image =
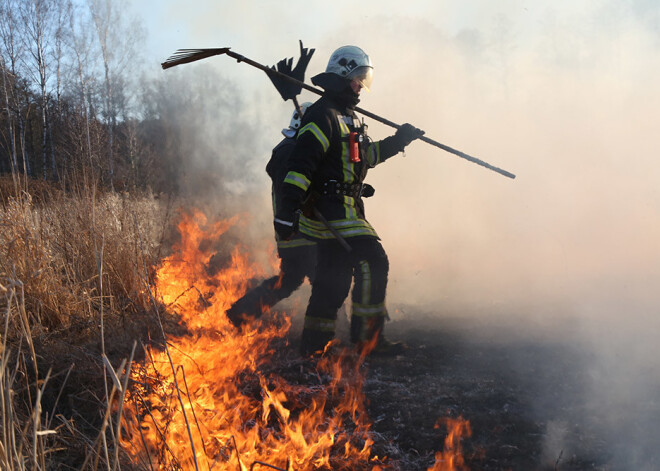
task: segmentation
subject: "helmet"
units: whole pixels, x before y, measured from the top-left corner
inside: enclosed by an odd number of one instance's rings
[[[366,90],[369,90],[373,77],[373,67],[369,57],[360,47],[348,45],[338,48],[332,54],[330,58],[325,72],[334,74],[347,79],[352,80],[357,79]]]
[[[303,115],[304,115],[307,109],[313,103],[309,102],[303,102],[300,106],[302,112],[302,116],[297,109],[293,112],[289,126],[289,129],[298,130],[300,127]]]
[[[298,112],[297,108],[292,114],[290,123],[288,128],[282,129],[282,133],[285,137],[290,138],[294,138],[297,132],[301,125],[302,119],[308,107],[313,104],[310,102],[305,102],[300,105],[302,111],[302,115]]]

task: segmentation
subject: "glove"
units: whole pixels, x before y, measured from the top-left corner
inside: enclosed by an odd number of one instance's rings
[[[310,61],[315,49],[309,49],[303,47],[302,41],[299,41],[300,45],[300,56],[295,67],[293,67],[293,58],[286,58],[279,61],[277,65],[269,68],[279,72],[294,78],[301,82],[304,82],[304,76],[307,66]],[[266,71],[269,77],[284,100],[295,99],[301,92],[302,86],[298,85]]]
[[[266,71],[273,84],[285,101],[296,97],[301,92],[302,87],[298,85]],[[277,65],[269,68],[271,69],[287,75],[292,76],[292,70],[293,58],[286,58],[279,61]]]
[[[375,193],[375,188],[372,186],[366,183],[364,183],[362,187],[361,194],[360,196],[366,198],[373,196]]]
[[[289,217],[278,215],[277,214],[274,220],[274,227],[275,231],[281,240],[288,240],[296,233],[298,229],[298,225],[300,214],[300,210],[299,210]]]
[[[304,76],[307,66],[310,62],[311,58],[315,51],[315,49],[311,49],[305,48],[303,46],[302,40],[299,40],[300,50],[300,56],[295,67],[291,72],[291,76],[304,83]]]
[[[395,138],[399,144],[401,150],[411,143],[411,142],[420,137],[426,132],[417,128],[408,123],[405,123],[399,127],[394,135]]]

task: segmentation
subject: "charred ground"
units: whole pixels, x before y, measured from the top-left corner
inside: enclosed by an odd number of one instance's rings
[[[374,454],[388,457],[392,468],[406,471],[427,470],[434,462],[434,452],[443,449],[446,432],[444,426],[434,427],[438,419],[462,417],[470,422],[471,436],[462,437],[463,456],[469,470],[657,470],[660,454],[655,445],[660,418],[657,402],[658,381],[656,377],[644,379],[643,393],[632,394],[633,389],[643,387],[639,384],[630,384],[631,397],[608,401],[593,390],[616,384],[618,372],[605,365],[594,351],[577,337],[545,332],[541,334],[531,321],[522,316],[484,318],[451,316],[420,312],[419,308],[403,307],[397,319],[387,324],[388,336],[405,342],[411,347],[406,354],[395,358],[371,357],[365,362],[366,376],[365,391],[375,439]],[[609,379],[598,382],[599,375]]]
[[[399,461],[401,470],[423,470],[430,463],[427,457],[435,450],[441,450],[445,430],[433,430],[436,418],[461,416],[470,421],[472,435],[463,439],[463,454],[468,468],[474,470],[613,470],[656,469],[660,461],[660,454],[654,444],[660,415],[654,393],[650,393],[638,404],[604,402],[593,395],[593,375],[602,367],[594,353],[575,339],[534,335],[524,328],[524,318],[498,319],[450,318],[418,313],[388,325],[390,335],[405,340],[412,349],[404,356],[391,360],[375,358],[368,361],[369,372],[366,389],[375,430],[397,445],[389,448],[390,456]]]
[[[425,471],[434,464],[434,453],[443,449],[446,429],[433,427],[440,418],[461,417],[469,421],[472,434],[461,439],[467,470],[654,470],[660,461],[653,433],[660,421],[660,412],[652,396],[632,409],[612,411],[590,402],[590,381],[596,360],[589,350],[565,338],[543,339],[533,335],[513,334],[521,331],[521,319],[478,319],[424,314],[413,308],[405,308],[403,316],[387,324],[389,337],[406,341],[410,348],[406,354],[395,358],[371,357],[361,366],[366,378],[364,389],[374,442],[372,449],[392,470]],[[60,469],[77,469],[83,460],[85,435],[95,437],[100,417],[93,401],[103,387],[100,381],[102,367],[97,361],[99,345],[90,344],[71,346],[65,351],[61,342],[55,368],[65,371],[65,364],[76,363],[58,406],[45,400],[78,427],[77,433],[68,438],[66,456],[59,457]],[[292,383],[322,384],[328,380],[315,373],[314,362],[302,359],[297,355],[298,319],[294,319],[294,326],[264,373],[281,377]],[[112,327],[112,357],[128,351],[135,337],[142,337],[145,342],[154,341],[155,324],[149,329],[141,317],[139,327],[128,319]],[[165,326],[171,336],[187,334],[172,318]],[[244,390],[259,395],[259,385],[247,377],[237,379],[245,383]],[[632,439],[636,442],[634,449],[628,449]],[[52,341],[42,346],[52,349]]]

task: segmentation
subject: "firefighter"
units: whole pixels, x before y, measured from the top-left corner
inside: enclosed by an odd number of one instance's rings
[[[229,319],[236,327],[240,327],[245,321],[260,317],[263,312],[271,307],[281,300],[290,296],[304,281],[305,277],[312,279],[316,260],[316,243],[299,235],[284,240],[276,234],[277,249],[280,260],[280,273],[265,280],[259,285],[249,291],[232,305],[226,314]],[[281,131],[284,137],[272,151],[271,158],[266,167],[266,171],[272,181],[272,200],[274,214],[279,206],[281,188],[287,172],[287,158],[296,144],[295,137],[301,125],[302,116],[296,109],[291,118],[289,127]],[[306,102],[300,106],[302,114],[312,103]]]
[[[369,89],[373,75],[373,66],[367,54],[357,46],[344,46],[334,51],[324,72],[312,78],[314,84],[324,89],[322,97],[309,107],[299,130],[296,145],[290,156],[282,190],[282,198],[273,224],[281,239],[289,239],[297,231],[317,243],[317,267],[305,318],[300,347],[303,355],[318,354],[334,336],[337,311],[348,295],[353,280],[351,327],[351,341],[359,346],[376,345],[372,353],[395,354],[404,349],[405,345],[389,342],[382,334],[387,315],[385,297],[389,265],[387,256],[376,232],[366,219],[362,197],[367,170],[402,151],[411,142],[424,133],[410,124],[401,125],[394,135],[377,142],[369,141],[364,124],[360,123],[354,111],[362,89]],[[346,249],[324,223],[324,218],[349,245],[350,251]],[[314,210],[321,214],[322,218],[314,217]]]

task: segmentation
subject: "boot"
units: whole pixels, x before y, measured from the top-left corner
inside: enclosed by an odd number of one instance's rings
[[[276,303],[280,299],[273,295],[273,286],[279,277],[274,277],[265,280],[257,286],[250,289],[227,310],[226,314],[231,323],[236,327],[239,328],[244,324],[258,318],[260,318],[265,309],[269,308]]]
[[[300,354],[305,357],[312,356],[320,356],[323,352],[326,346],[334,337],[334,333],[332,332],[319,331],[305,328],[302,333],[300,348]]]
[[[392,342],[383,335],[385,316],[368,317],[352,316],[351,321],[351,340],[361,352],[364,348],[368,350],[367,354],[374,356],[395,356],[403,353],[409,348],[404,342]]]
[[[249,293],[238,300],[226,311],[226,315],[230,322],[237,328],[239,328],[246,323],[260,317],[261,313],[261,306],[257,296],[251,295],[253,293]]]
[[[409,349],[408,345],[403,342],[399,341],[391,341],[382,335],[379,335],[378,341],[375,347],[370,353],[370,355],[375,356],[394,356],[401,355]]]

